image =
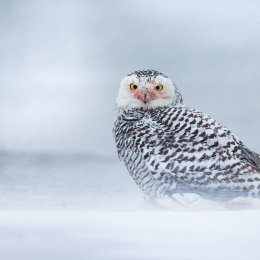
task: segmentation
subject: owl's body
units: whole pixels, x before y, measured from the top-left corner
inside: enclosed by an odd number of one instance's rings
[[[242,142],[223,126],[205,114],[189,108],[183,105],[181,95],[175,90],[174,100],[170,104],[149,107],[143,106],[132,106],[118,109],[118,113],[114,128],[114,134],[119,156],[124,162],[130,174],[138,186],[149,198],[154,199],[179,193],[192,192],[211,199],[228,199],[239,196],[251,196],[260,197],[260,156],[246,148]],[[150,76],[149,81],[154,80]]]

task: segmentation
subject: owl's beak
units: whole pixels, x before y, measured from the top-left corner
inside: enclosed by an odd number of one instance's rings
[[[141,89],[142,97],[142,101],[145,103],[143,104],[147,104],[150,100],[150,95],[147,87],[145,86],[144,85]]]
[[[146,92],[143,96],[143,101],[145,104],[149,101],[147,93]]]

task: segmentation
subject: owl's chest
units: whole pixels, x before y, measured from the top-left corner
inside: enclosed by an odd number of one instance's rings
[[[118,135],[117,140],[118,148],[120,149],[122,148],[133,151],[144,151],[145,149],[153,147],[165,137],[165,130],[162,125],[148,115],[138,120],[130,122],[124,122],[122,121],[118,127]]]

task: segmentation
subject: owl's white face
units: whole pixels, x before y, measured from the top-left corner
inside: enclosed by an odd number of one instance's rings
[[[145,109],[153,108],[170,105],[174,101],[175,95],[175,87],[171,80],[161,75],[151,78],[141,78],[134,74],[132,74],[123,78],[120,84],[118,95],[116,101],[118,109],[119,108],[131,109],[132,108],[147,108]]]

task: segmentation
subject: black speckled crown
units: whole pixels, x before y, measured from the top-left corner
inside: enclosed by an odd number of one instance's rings
[[[127,76],[136,75],[139,80],[142,79],[150,80],[154,78],[155,78],[160,75],[161,76],[166,77],[164,78],[168,78],[167,76],[162,73],[155,70],[137,70],[139,71],[135,71],[127,75]]]

